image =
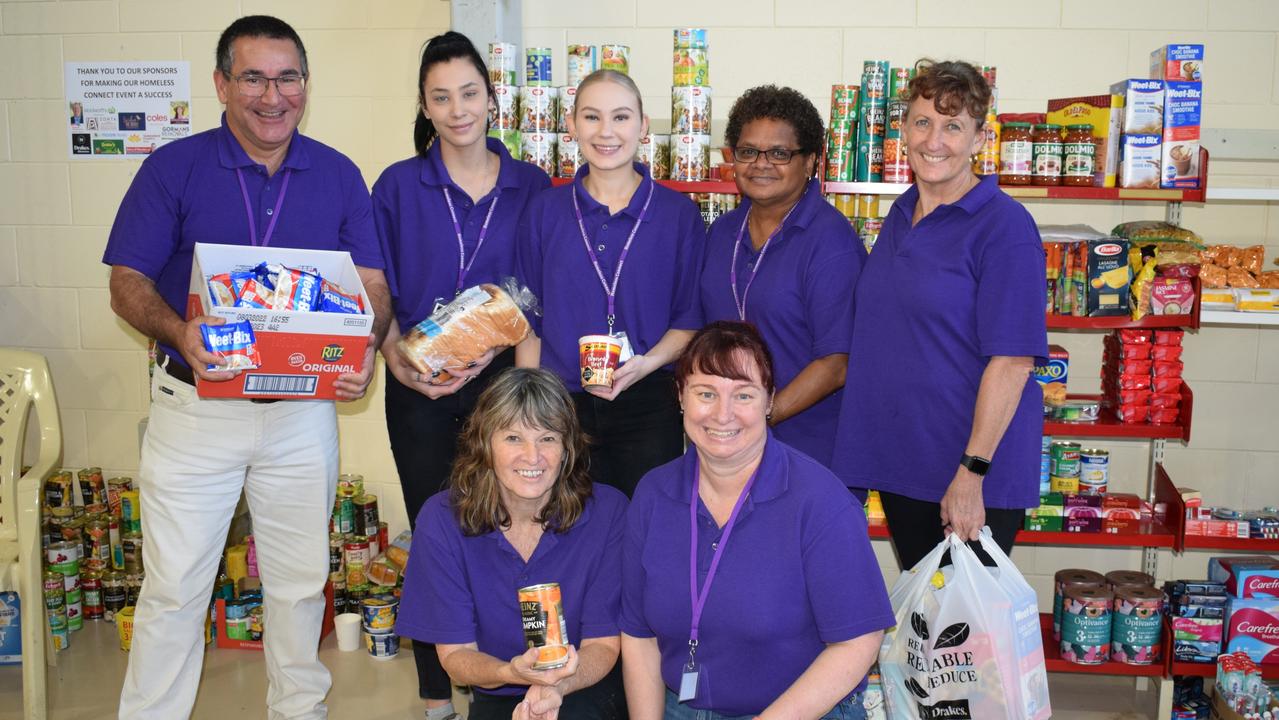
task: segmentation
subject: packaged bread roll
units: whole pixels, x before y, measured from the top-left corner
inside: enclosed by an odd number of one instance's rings
[[[517,344],[530,334],[530,326],[524,314],[524,310],[535,310],[536,303],[527,289],[517,289],[513,280],[507,283],[510,292],[494,284],[482,284],[469,289],[416,325],[399,340],[398,347],[405,360],[424,376],[431,377],[438,383],[450,379],[446,369],[464,367],[491,349]]]

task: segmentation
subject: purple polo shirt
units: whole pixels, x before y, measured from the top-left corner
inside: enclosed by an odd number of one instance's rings
[[[417,517],[395,630],[401,635],[436,644],[476,644],[480,651],[506,661],[526,651],[517,596],[520,588],[550,582],[559,583],[569,642],[579,648],[583,639],[616,636],[621,577],[621,549],[627,500],[620,491],[597,483],[578,521],[566,533],[544,532],[527,564],[499,530],[476,536],[464,536],[450,505],[448,491],[438,493],[427,501]],[[490,694],[523,695],[525,686],[508,685],[482,691]]]
[[[547,175],[535,165],[513,159],[499,139],[487,138],[487,148],[499,156],[500,166],[495,188],[476,203],[452,180],[442,160],[439,142],[430,147],[425,157],[416,156],[390,165],[375,183],[372,193],[373,213],[387,266],[386,273],[400,328],[405,331],[431,314],[437,299],[447,302],[456,295],[459,265],[458,241],[443,189],[448,188],[461,232],[466,261],[471,266],[464,279],[464,289],[480,283],[498,283],[515,275],[515,250],[518,225],[531,198],[551,184]],[[493,211],[482,248],[475,252],[489,211]]]
[[[913,186],[893,204],[856,289],[854,328],[844,398],[832,467],[850,487],[884,490],[924,501],[940,501],[954,476],[970,436],[981,376],[991,356],[1046,356],[1047,344],[1044,308],[1045,256],[1035,222],[1023,206],[999,190],[995,176],[988,176],[956,203],[940,206],[912,228],[910,223],[919,194]],[[983,498],[989,508],[1028,508],[1038,504],[1038,474],[1042,428],[1042,394],[1037,383],[1028,377],[1013,417],[991,460],[993,465],[983,484]]]
[[[198,242],[237,245],[251,245],[247,205],[252,207],[259,243],[270,223],[288,170],[288,186],[269,246],[350,252],[354,265],[381,270],[384,265],[373,220],[367,187],[356,165],[341,153],[295,131],[279,171],[273,176],[248,156],[227,126],[224,113],[221,126],[163,146],[142,163],[122,201],[110,233],[102,262],[129,267],[152,279],[160,295],[178,315],[185,318],[194,244]],[[180,354],[167,346],[159,346],[176,361],[186,365]],[[248,201],[236,175],[241,170]]]
[[[636,355],[648,352],[669,329],[697,330],[703,323],[697,292],[697,276],[703,257],[706,230],[697,206],[689,199],[652,181],[645,166],[636,162],[635,169],[644,177],[628,206],[615,215],[590,196],[583,184],[590,167],[581,168],[572,184],[545,191],[532,201],[517,249],[518,276],[542,300],[542,318],[531,318],[535,333],[542,339],[541,365],[555,372],[573,393],[581,390],[578,340],[583,335],[607,333],[607,297],[589,257],[574,210],[573,196],[576,192],[586,232],[597,255],[606,281],[611,285],[622,251],[652,188],[652,199],[626,258],[617,290],[615,332],[625,331]]]
[[[774,438],[770,432],[753,490],[744,503],[711,585],[699,629],[697,697],[690,706],[729,715],[756,715],[782,694],[830,643],[845,641],[895,625],[894,615],[867,534],[863,511],[853,496],[826,467]],[[684,456],[652,470],[641,480],[627,513],[620,631],[636,637],[656,637],[661,655],[661,675],[667,687],[677,691],[688,652],[692,610],[689,576],[689,504],[698,456],[693,446]],[[698,588],[703,584],[722,532],[699,499],[697,529]]]
[[[768,244],[762,260],[751,244],[748,229],[743,235],[737,262],[737,292],[740,299],[757,265],[758,269],[746,297],[746,320],[758,328],[773,357],[776,387],[785,388],[809,363],[828,355],[847,352],[852,337],[852,292],[867,254],[848,221],[823,198],[818,181],[813,180],[780,231]],[[739,207],[717,219],[709,231],[705,264],[700,277],[700,294],[705,321],[738,320],[730,274],[736,240],[751,203],[747,199]],[[843,390],[837,390],[802,412],[773,427],[778,439],[829,466]]]

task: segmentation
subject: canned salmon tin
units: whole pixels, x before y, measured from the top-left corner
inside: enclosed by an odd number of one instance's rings
[[[1108,475],[1109,455],[1108,451],[1099,449],[1081,449],[1079,457],[1079,482],[1080,492],[1088,494],[1106,494],[1108,486]]]
[[[629,75],[629,64],[630,46],[618,44],[605,44],[600,46],[600,69],[611,70]]]
[[[674,36],[674,49],[708,49],[708,41],[707,30],[703,28],[677,28],[673,30]]]
[[[1152,587],[1122,587],[1115,590],[1112,621],[1111,655],[1114,660],[1132,665],[1152,665],[1161,658],[1162,612],[1163,593]]]
[[[1065,590],[1072,586],[1090,586],[1099,588],[1105,586],[1105,577],[1093,571],[1084,569],[1064,569],[1057,572],[1054,577],[1053,618],[1053,631],[1054,639],[1061,640],[1061,634],[1060,629],[1062,605]]]
[[[706,49],[691,48],[693,49],[678,49],[674,50],[673,69],[673,86],[710,86],[708,53]]]
[[[636,161],[648,166],[651,177],[655,180],[665,180],[671,178],[671,136],[667,134],[650,134],[641,139],[637,150]]]
[[[540,48],[527,48],[525,52],[525,85],[546,87],[552,85],[552,48],[542,47]]]
[[[539,648],[537,661],[533,665],[534,669],[549,669],[563,666],[568,661],[567,630],[562,608],[561,592],[558,583],[547,583],[520,588],[518,593],[524,636],[528,648]]]
[[[509,85],[495,85],[493,89],[493,104],[490,108],[489,115],[489,130],[518,130],[520,122],[520,115],[518,110],[519,88]]]
[[[700,134],[709,135],[711,131],[711,101],[712,91],[711,87],[693,86],[677,86],[672,88],[671,133],[676,135],[691,134]]]
[[[557,164],[556,173],[558,177],[565,178],[575,177],[576,173],[584,164],[576,138],[572,134],[563,133],[558,136],[557,145]]]
[[[709,157],[710,135],[681,134],[671,136],[671,179],[679,181],[702,181],[707,179],[709,168]]]
[[[568,118],[572,115],[575,105],[575,101],[577,90],[576,86],[558,87],[557,122],[557,129],[559,133],[569,133]]]
[[[516,46],[511,43],[496,42],[489,44],[488,73],[490,81],[494,86],[501,85],[514,86],[518,84],[518,70],[519,60]]]
[[[573,87],[577,86],[588,76],[599,68],[597,49],[594,45],[570,44],[567,47],[566,84]]]
[[[536,165],[550,176],[554,174],[556,167],[555,145],[556,135],[549,132],[523,132],[521,136],[520,156],[523,161]]]
[[[1107,662],[1110,658],[1112,617],[1114,598],[1114,592],[1105,587],[1073,586],[1066,589],[1064,593],[1061,617],[1061,654],[1063,659],[1076,664],[1097,665]]]
[[[558,124],[558,117],[556,105],[557,89],[553,87],[544,87],[537,86],[520,88],[519,94],[520,102],[520,130],[525,133],[536,132],[543,133],[554,132]]]

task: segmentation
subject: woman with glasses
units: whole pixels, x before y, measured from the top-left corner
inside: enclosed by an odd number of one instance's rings
[[[778,438],[829,466],[852,329],[852,291],[866,255],[849,222],[822,197],[819,180],[814,177],[823,140],[823,124],[818,110],[797,90],[767,85],[750,89],[737,100],[730,113],[724,141],[733,151],[736,183],[744,200],[737,208],[717,219],[710,229],[706,261],[700,277],[700,293],[705,319],[747,321],[758,328],[776,362],[778,390],[769,420]]]
[[[702,320],[696,285],[706,232],[698,208],[689,199],[652,181],[646,166],[634,161],[640,138],[649,131],[638,88],[628,75],[603,69],[585,78],[579,86],[569,126],[586,161],[572,184],[543,192],[530,206],[526,231],[518,246],[520,277],[542,301],[543,317],[531,318],[535,334],[516,348],[518,366],[543,366],[557,373],[572,393],[583,428],[594,441],[591,451],[591,478],[621,489],[629,496],[643,473],[678,456],[684,447],[670,366]],[[622,345],[621,362],[610,387],[583,384],[578,338],[609,334]]]
[[[879,490],[901,566],[910,569],[951,531],[972,542],[986,524],[1003,550],[1009,553],[1026,508],[1039,504],[1037,475],[1042,432],[1042,393],[1030,374],[1034,359],[1047,353],[1044,305],[1045,255],[1034,220],[1022,205],[999,190],[996,176],[977,177],[970,158],[983,146],[985,117],[993,94],[978,69],[968,63],[920,61],[918,75],[909,84],[902,138],[916,182],[890,209],[855,293],[854,329],[833,467],[849,486]]]
[[[386,362],[385,414],[391,446],[409,519],[413,523],[426,500],[442,488],[453,463],[457,435],[481,393],[496,374],[513,364],[514,351],[501,349],[487,353],[468,368],[448,368],[452,379],[443,383],[421,375],[400,356],[396,343],[401,334],[430,315],[437,304],[450,302],[460,292],[479,283],[497,283],[514,274],[516,230],[532,197],[549,185],[549,178],[538,167],[513,159],[501,142],[486,137],[492,90],[483,58],[463,34],[448,32],[430,39],[422,52],[417,89],[419,100],[413,138],[416,154],[387,168],[374,186],[372,196],[374,215],[383,249],[395,313],[382,352]],[[419,675],[419,691],[431,720],[452,716],[451,685],[431,645],[414,640],[413,647]]]

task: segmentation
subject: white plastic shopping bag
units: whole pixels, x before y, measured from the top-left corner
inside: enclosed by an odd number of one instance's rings
[[[1047,720],[1050,710],[1037,604],[1034,592],[984,528],[981,545],[998,565],[987,569],[968,546],[952,534],[896,582],[890,595],[898,626],[887,633],[881,646],[879,662],[889,720]],[[941,569],[942,556],[949,549],[952,564]]]

